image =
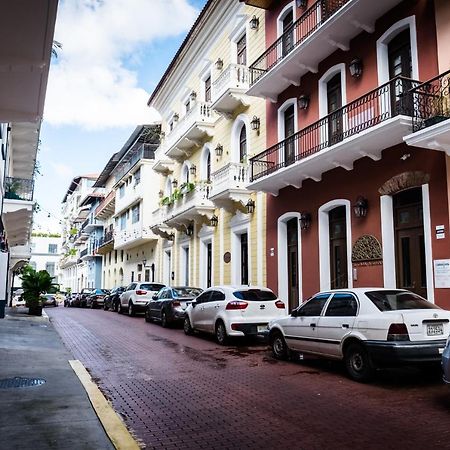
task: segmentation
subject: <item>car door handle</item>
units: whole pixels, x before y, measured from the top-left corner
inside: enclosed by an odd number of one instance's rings
[[[316,326],[316,324],[315,323],[311,323],[310,326],[310,327],[315,328]]]
[[[215,308],[220,308],[220,305],[215,305]]]
[[[342,328],[344,328],[348,329],[349,328],[349,324],[342,324]]]

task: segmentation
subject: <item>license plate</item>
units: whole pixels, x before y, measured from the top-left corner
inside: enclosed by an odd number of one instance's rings
[[[257,332],[259,333],[267,331],[267,325],[258,325],[257,328]]]
[[[429,336],[444,335],[443,324],[428,324],[427,327],[427,335]]]

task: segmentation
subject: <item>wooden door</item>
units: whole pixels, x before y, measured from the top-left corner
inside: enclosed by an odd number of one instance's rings
[[[298,219],[294,218],[287,222],[287,252],[288,274],[288,302],[289,312],[299,305],[299,291],[298,278],[299,280],[298,267]]]
[[[240,235],[241,247],[241,284],[244,285],[248,285],[249,283],[248,259],[248,233],[244,233]]]
[[[330,251],[330,273],[331,289],[348,288],[347,255],[346,217],[346,209],[344,205],[331,210],[329,213],[329,229]]]
[[[285,16],[282,22],[282,55],[284,56],[288,54],[292,50],[293,46],[293,10],[291,9]]]
[[[284,135],[285,139],[284,152],[284,156],[285,166],[292,164],[295,160],[295,145],[293,136],[295,132],[295,121],[294,106],[292,105],[285,110],[284,115]]]
[[[341,74],[337,73],[327,84],[327,105],[329,118],[328,121],[328,139],[329,145],[333,145],[342,140],[343,138],[342,113],[342,101],[341,78]]]

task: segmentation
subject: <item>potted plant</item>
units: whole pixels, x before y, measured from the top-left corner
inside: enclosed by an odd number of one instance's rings
[[[18,200],[22,200],[22,197],[17,193],[21,190],[21,185],[20,181],[12,179],[10,179],[5,182],[5,198],[9,199]]]
[[[41,316],[43,304],[41,295],[49,291],[53,285],[52,281],[53,277],[45,270],[37,271],[29,265],[23,269],[22,276],[22,280],[23,296],[29,309],[28,315]]]

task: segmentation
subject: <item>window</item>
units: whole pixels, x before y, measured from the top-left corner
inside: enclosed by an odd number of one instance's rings
[[[208,291],[201,294],[201,295],[197,297],[197,303],[203,303],[208,302],[211,294],[211,291]]]
[[[114,257],[114,262],[117,263],[117,250],[115,250]]]
[[[165,287],[163,284],[155,283],[144,283],[146,284],[141,284],[140,289],[151,291],[158,291],[158,292]]]
[[[225,299],[225,294],[219,291],[212,291],[210,300],[208,301],[224,301]]]
[[[246,36],[245,34],[238,40],[237,45],[237,64],[244,65],[248,64],[247,63],[247,51],[246,40]]]
[[[120,217],[120,230],[125,230],[126,226],[126,215],[124,212]]]
[[[138,272],[142,272],[143,265],[141,264],[137,264],[137,270]]]
[[[205,95],[205,102],[210,102],[211,100],[211,76],[208,76],[204,83]]]
[[[30,261],[29,264],[35,271],[36,269],[36,262],[34,261]]]
[[[440,309],[440,308],[416,294],[411,292],[403,291],[376,291],[366,292],[366,296],[371,300],[380,311],[391,311],[417,309]]]
[[[140,204],[136,205],[132,208],[132,223],[136,223],[139,222],[140,218]]]
[[[55,263],[53,262],[47,262],[46,264],[46,268],[45,270],[53,277],[55,274]]]
[[[240,160],[239,158],[240,163],[245,163],[247,159],[247,140],[246,127],[247,126],[243,125],[240,132],[239,139],[239,154]]]
[[[52,254],[56,254],[57,253],[58,245],[56,244],[49,244],[48,247],[48,253]]]
[[[331,294],[319,294],[308,301],[299,309],[297,315],[300,316],[319,316],[322,310],[330,295]]]
[[[121,199],[124,195],[125,193],[125,184],[122,184],[119,188],[119,196]]]
[[[134,271],[132,271],[131,274],[131,281],[134,281]]]
[[[134,174],[135,181],[135,185],[138,185],[140,183],[141,179],[141,169],[139,168]]]
[[[336,317],[347,316],[356,316],[358,307],[357,301],[353,295],[345,293],[336,293],[332,298],[328,306],[326,311],[325,316],[332,316]]]

